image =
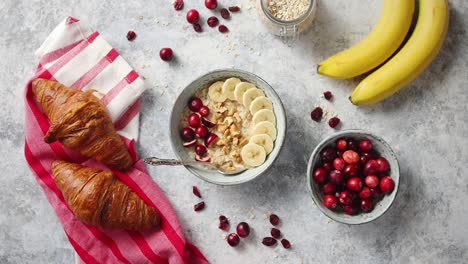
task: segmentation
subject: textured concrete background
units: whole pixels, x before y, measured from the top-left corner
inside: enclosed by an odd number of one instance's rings
[[[264,30],[250,1],[241,2],[243,10],[227,23],[232,32],[226,37],[205,26],[202,34],[194,33],[184,20],[185,12],[176,13],[167,1],[69,1],[51,0],[47,1],[3,0],[0,4],[0,75],[2,93],[0,97],[0,166],[2,170],[0,190],[0,263],[72,263],[73,252],[54,213],[23,159],[23,86],[34,70],[37,60],[33,53],[53,28],[68,15],[87,20],[144,76],[149,87],[143,98],[139,152],[142,156],[155,155],[173,157],[169,142],[167,125],[172,104],[182,88],[197,76],[214,69],[233,66],[256,73],[268,81],[279,93],[285,105],[289,124],[288,137],[285,147],[273,169],[261,178],[241,186],[223,187],[208,184],[191,175],[184,168],[150,168],[151,173],[172,202],[189,237],[214,263],[468,263],[468,185],[467,181],[468,137],[468,38],[468,1],[451,0],[450,32],[442,51],[433,64],[411,85],[385,102],[368,108],[356,108],[346,100],[358,80],[334,81],[316,74],[314,65],[324,58],[351,45],[366,35],[378,18],[381,1],[369,0],[340,0],[320,2],[317,19],[309,32],[288,46]],[[313,205],[305,181],[306,162],[315,145],[323,138],[334,132],[325,123],[317,124],[310,120],[309,113],[316,103],[327,105],[330,110],[336,111],[343,121],[342,129],[353,128],[367,129],[380,135],[392,145],[400,160],[402,177],[401,190],[394,205],[385,216],[372,223],[360,226],[347,226],[330,221]],[[254,234],[239,248],[230,248],[221,238],[222,232],[217,229],[216,219],[220,212],[227,215],[233,224],[246,219],[254,229]],[[270,210],[282,217],[281,230],[294,246],[291,250],[265,248],[258,242],[268,231],[269,225],[263,216]],[[208,206],[203,212],[194,213],[192,207],[197,201],[191,193],[191,185],[198,185]],[[177,56],[177,63],[167,64],[158,58],[159,49],[166,46],[172,47]],[[318,95],[324,90],[332,90],[336,98],[333,103],[324,102]],[[200,0],[195,4],[186,4],[185,11],[190,7],[198,7],[204,19],[210,15]],[[131,44],[124,37],[131,28],[139,34]],[[219,0],[227,5],[240,2]]]

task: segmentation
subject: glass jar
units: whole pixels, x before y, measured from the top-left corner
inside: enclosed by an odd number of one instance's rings
[[[257,0],[257,11],[261,19],[269,30],[274,34],[283,37],[294,37],[305,31],[309,27],[313,21],[315,17],[317,2],[317,0],[310,0],[308,9],[304,14],[297,18],[292,20],[282,20],[275,17],[271,14],[268,8],[269,0]]]

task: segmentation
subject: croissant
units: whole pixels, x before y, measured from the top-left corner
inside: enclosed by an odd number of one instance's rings
[[[133,191],[114,176],[111,171],[106,171],[82,166],[75,163],[70,163],[63,161],[54,161],[52,165],[52,169],[54,180],[57,186],[62,193],[68,205],[78,219],[86,223],[100,227],[121,228],[131,230],[140,230],[149,229],[160,224],[160,218],[155,209],[145,204]]]
[[[44,79],[35,79],[32,83],[33,92],[42,109],[50,121],[51,125],[44,138],[46,143],[51,143],[58,140],[65,146],[78,151],[83,155],[105,164],[116,169],[123,170],[128,170],[132,165],[132,159],[124,143],[120,137],[116,132],[111,119],[103,103],[96,97],[92,94],[94,90],[90,90],[83,92],[75,89],[69,88],[57,82]]]

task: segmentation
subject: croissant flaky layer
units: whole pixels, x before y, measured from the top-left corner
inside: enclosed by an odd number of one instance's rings
[[[62,193],[68,205],[78,219],[89,224],[101,227],[120,228],[131,230],[143,230],[152,228],[158,226],[160,222],[160,217],[153,207],[146,205],[142,199],[138,197],[136,193],[114,176],[111,171],[105,171],[82,166],[78,164],[61,161],[55,161],[52,165],[53,176],[56,184]]]
[[[94,90],[89,90],[85,92],[75,89],[67,87],[57,82],[44,79],[35,79],[32,83],[33,92],[37,101],[52,124],[44,138],[45,142],[50,143],[59,140],[64,146],[78,151],[82,154],[105,164],[119,170],[128,170],[132,165],[132,159],[124,143],[120,137],[116,132],[105,106],[99,99],[92,94]]]

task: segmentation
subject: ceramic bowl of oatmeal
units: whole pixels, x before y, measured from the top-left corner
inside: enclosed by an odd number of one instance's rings
[[[191,173],[202,179],[212,183],[223,185],[233,185],[247,182],[263,174],[275,161],[283,145],[286,135],[286,115],[280,98],[271,86],[265,81],[254,74],[245,71],[234,69],[223,69],[210,72],[198,78],[187,86],[178,97],[172,110],[170,131],[172,147],[178,159],[191,161],[196,160],[202,166],[185,166]],[[223,174],[216,170],[203,168],[206,162],[222,171],[227,173],[240,172],[232,175]]]

